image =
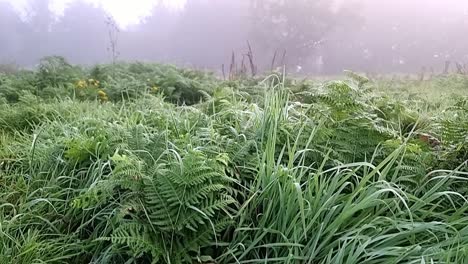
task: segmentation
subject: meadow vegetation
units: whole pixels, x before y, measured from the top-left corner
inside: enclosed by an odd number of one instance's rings
[[[422,81],[406,80],[373,80],[349,71],[343,80],[322,82],[288,77],[282,72],[255,78],[221,79],[209,73],[166,65],[135,63],[118,63],[87,68],[71,65],[59,57],[43,58],[37,69],[32,71],[10,67],[0,74],[0,263],[362,263],[468,263],[468,77],[461,75],[445,75]]]

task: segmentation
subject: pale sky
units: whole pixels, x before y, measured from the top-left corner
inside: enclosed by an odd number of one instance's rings
[[[141,18],[151,14],[151,10],[158,2],[162,2],[167,6],[171,8],[178,9],[182,8],[187,0],[84,0],[85,2],[89,2],[103,7],[107,12],[113,16],[120,26],[124,28],[130,25],[138,24]],[[16,10],[23,16],[25,16],[27,10],[30,2],[36,0],[0,0],[0,2],[8,2],[13,5]],[[62,14],[67,5],[76,0],[50,0],[50,9],[59,16]]]

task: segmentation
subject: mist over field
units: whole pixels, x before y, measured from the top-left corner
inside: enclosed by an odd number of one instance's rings
[[[468,0],[0,0],[0,264],[259,264],[402,264],[468,264],[468,35]]]
[[[108,16],[112,16],[119,31],[116,35],[115,48],[119,60],[134,60],[172,63],[220,71],[223,63],[227,69],[232,62],[233,54],[237,63],[250,60],[246,54],[251,54],[257,69],[263,71],[284,65],[291,71],[319,74],[338,74],[344,69],[359,71],[385,73],[406,72],[417,73],[424,67],[426,71],[443,72],[446,60],[463,65],[468,62],[468,1],[458,0],[343,0],[339,1],[317,0],[274,1],[270,0],[246,0],[130,1],[106,1],[0,0],[0,63],[15,63],[22,66],[34,66],[42,56],[59,55],[76,64],[91,64],[111,61]]]

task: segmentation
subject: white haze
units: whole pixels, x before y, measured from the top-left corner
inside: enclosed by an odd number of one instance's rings
[[[110,56],[107,50],[109,44],[108,29],[104,23],[106,14],[112,15],[120,28],[118,47],[121,60],[137,60],[173,63],[220,70],[222,65],[229,67],[233,52],[239,65],[248,50],[247,41],[251,45],[255,60],[260,70],[269,70],[272,64],[286,64],[292,69],[300,69],[304,72],[319,74],[338,74],[344,69],[392,73],[402,72],[439,71],[443,70],[446,61],[468,66],[468,0],[262,0],[284,2],[283,13],[269,26],[264,26],[260,17],[253,12],[250,3],[257,0],[56,0],[0,0],[0,63],[13,62],[26,66],[33,65],[44,55],[61,55],[74,63],[87,64],[108,62]],[[300,2],[307,3],[316,3],[325,5],[334,2],[329,9],[333,13],[319,12],[315,9],[303,10],[292,5]],[[300,19],[316,19],[316,25],[309,29]],[[289,29],[279,22],[288,16],[294,24]],[[48,10],[52,10],[53,18],[49,17],[39,3],[48,3]],[[276,50],[276,63],[271,63]],[[311,38],[307,44],[302,38]],[[296,33],[295,39],[291,32]]]
[[[154,6],[160,1],[150,0],[83,0],[83,2],[88,2],[94,4],[92,5],[100,6],[108,12],[108,14],[112,15],[119,25],[123,28],[140,23],[143,18],[149,16]],[[7,2],[13,6],[23,19],[27,19],[28,12],[34,11],[30,9],[31,4],[31,0],[0,0],[0,2]],[[50,10],[59,18],[64,14],[64,10],[74,1],[78,0],[51,0],[49,6]],[[164,0],[163,3],[167,7],[175,9],[181,9],[185,4],[186,0]]]

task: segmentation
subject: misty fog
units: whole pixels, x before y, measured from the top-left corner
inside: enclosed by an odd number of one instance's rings
[[[259,70],[268,70],[285,64],[291,70],[314,74],[337,74],[346,69],[360,71],[386,73],[405,72],[418,72],[422,70],[441,72],[447,60],[464,66],[468,61],[468,0],[343,0],[339,1],[317,0],[188,0],[183,7],[175,8],[162,4],[156,3],[138,23],[119,28],[114,40],[119,60],[133,60],[172,63],[220,71],[223,64],[228,68],[233,59],[238,62],[247,58],[250,43],[252,57]],[[35,65],[41,57],[49,55],[63,56],[72,63],[85,64],[109,62],[112,56],[108,50],[112,42],[109,37],[108,10],[89,1],[71,1],[60,14],[54,11],[50,0],[29,0],[23,13],[11,4],[15,1],[0,0],[0,63],[13,63],[27,67]]]

